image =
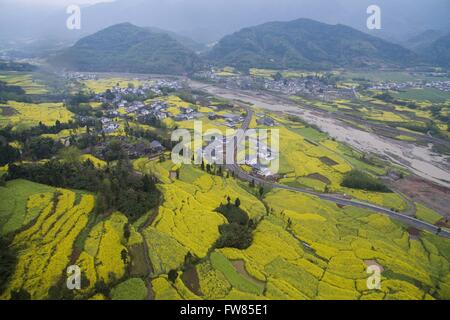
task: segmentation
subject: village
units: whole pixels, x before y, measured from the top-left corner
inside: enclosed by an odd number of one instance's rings
[[[436,89],[440,91],[446,92],[450,92],[450,81],[411,81],[407,82],[381,82],[374,85],[369,89],[374,90],[379,90],[388,91],[386,90],[394,91],[398,91],[410,89],[427,89],[431,88]]]
[[[243,75],[239,74],[223,77],[212,71],[204,71],[197,73],[197,77],[201,79],[224,85],[228,89],[251,90],[265,90],[291,96],[297,95],[309,99],[317,99],[325,101],[329,101],[337,99],[354,99],[356,95],[354,88],[338,88],[336,85],[328,83],[318,76],[295,77],[283,78],[282,76],[269,78],[252,75]]]

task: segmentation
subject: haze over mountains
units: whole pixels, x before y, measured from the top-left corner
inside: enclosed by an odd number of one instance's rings
[[[150,73],[179,74],[190,72],[199,67],[200,61],[195,53],[165,33],[154,32],[146,28],[141,28],[128,23],[124,23],[109,27],[92,35],[79,40],[75,45],[50,59],[54,65],[67,68],[72,70],[104,72]]]
[[[46,57],[57,51],[59,64],[82,70],[94,69],[98,71],[112,68],[117,71],[146,72],[159,72],[158,62],[167,73],[185,73],[196,69],[201,62],[197,54],[202,52],[203,61],[215,65],[229,65],[244,69],[250,67],[291,68],[312,68],[386,66],[406,66],[426,61],[443,66],[450,50],[449,35],[450,2],[445,0],[415,1],[413,6],[408,0],[380,0],[376,3],[382,8],[382,30],[371,31],[366,28],[367,8],[373,2],[368,0],[244,0],[119,0],[82,7],[82,30],[67,30],[66,25],[67,14],[64,6],[49,6],[50,0],[46,0],[47,6],[36,6],[29,2],[22,6],[10,0],[0,0],[3,17],[0,21],[0,55],[13,48],[15,57]],[[128,39],[132,44],[130,48],[117,45],[122,39],[102,30],[125,22],[142,27]],[[70,47],[76,45],[61,54],[61,49]],[[436,59],[436,54],[442,55],[445,59]],[[313,22],[307,17],[325,23]],[[216,44],[210,53],[206,51]],[[145,34],[141,40],[136,36]],[[107,49],[108,40],[112,47]]]
[[[226,35],[244,28],[272,21],[288,21],[300,18],[308,18],[332,24],[344,24],[365,32],[396,41],[404,41],[427,30],[450,31],[450,1],[444,0],[376,0],[382,11],[382,31],[371,31],[366,28],[366,8],[374,2],[370,0],[239,0],[118,0],[108,3],[101,3],[87,7],[82,7],[82,28],[79,32],[65,29],[65,22],[68,16],[65,9],[66,2],[59,6],[60,1],[45,0],[42,6],[43,0],[28,0],[26,5],[12,0],[0,0],[0,10],[3,14],[0,23],[0,39],[36,39],[40,37],[48,37],[72,41],[118,23],[129,22],[141,26],[151,26],[173,31],[205,44],[217,41]],[[55,3],[54,7],[48,4]]]
[[[398,45],[377,38],[343,25],[330,25],[307,19],[299,19],[289,22],[272,22],[254,27],[244,29],[238,32],[223,38],[212,50],[208,56],[210,60],[224,66],[231,66],[241,68],[249,68],[253,67],[279,69],[325,68],[340,67],[365,67],[387,65],[399,66],[412,65],[418,62],[418,57],[412,52]]]
[[[242,70],[253,68],[292,69],[329,69],[341,67],[360,68],[398,67],[415,66],[424,63],[424,58],[405,48],[343,25],[331,25],[307,19],[299,19],[289,22],[272,22],[245,29],[225,37],[206,53],[201,55],[196,54],[193,48],[188,47],[194,42],[168,32],[156,29],[138,27],[128,23],[119,24],[105,29],[80,40],[73,46],[59,53],[49,60],[52,64],[73,70],[84,71],[151,73],[184,74],[196,71],[207,65],[232,66]],[[445,52],[445,43],[435,48]]]

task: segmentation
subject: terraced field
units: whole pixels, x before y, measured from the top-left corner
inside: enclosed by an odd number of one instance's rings
[[[354,198],[401,211],[406,210],[406,204],[402,197],[394,193],[371,192],[346,188],[341,186],[345,174],[353,169],[357,169],[369,172],[377,177],[386,174],[387,167],[370,163],[362,159],[362,155],[342,144],[330,139],[326,134],[322,133],[311,127],[303,126],[282,118],[279,126],[275,127],[280,133],[280,173],[283,177],[280,183],[295,187],[305,187],[320,192],[327,190],[332,193],[346,194]]]
[[[161,195],[158,205],[134,220],[114,208],[98,212],[101,195],[47,186],[23,180],[7,181],[0,189],[0,236],[7,238],[18,259],[6,289],[0,296],[0,300],[7,299],[22,289],[30,293],[32,299],[47,299],[65,282],[67,265],[78,265],[82,271],[82,289],[73,293],[75,299],[110,300],[239,299],[450,299],[450,239],[415,230],[378,213],[325,201],[313,196],[281,189],[260,188],[251,183],[234,179],[232,172],[215,172],[216,167],[209,173],[195,165],[174,165],[168,152],[159,159],[145,157],[132,161],[136,182],[147,175],[156,177]],[[376,192],[342,187],[345,174],[356,169],[378,178],[397,168],[377,158],[370,158],[297,119],[274,112],[258,110],[276,121],[275,128],[280,130],[280,184],[358,199],[406,213],[431,224],[442,223],[442,215],[414,201],[407,201],[401,194]],[[412,119],[432,117],[427,102],[410,114],[407,107],[392,106],[368,97],[364,109],[354,101],[316,102],[316,106],[326,110],[361,114],[375,123],[394,123],[397,127]],[[62,104],[27,104],[10,101],[6,114],[2,108],[0,126],[10,123],[18,127],[34,125],[41,122],[52,126],[56,120],[66,122],[74,117]],[[238,107],[222,110],[189,103],[172,94],[148,101],[163,100],[169,104],[169,111],[174,115],[180,114],[182,108],[193,107],[203,121],[203,129],[226,129],[224,119],[209,120],[208,113],[240,115],[247,110]],[[85,88],[98,93],[115,86],[139,85],[141,81],[122,78],[84,81]],[[221,245],[225,227],[231,226],[240,232],[248,232],[248,242],[245,246]],[[380,289],[369,289],[367,266],[376,265],[382,269]],[[81,161],[90,160],[95,167],[103,169],[112,164],[92,156],[93,150],[85,149]],[[84,128],[43,136],[57,140],[86,132]],[[165,120],[167,127],[193,129],[193,121]],[[245,217],[244,222],[233,222],[220,208],[232,208]],[[130,116],[130,126],[160,133],[159,129],[135,123]],[[273,70],[254,70],[250,73],[264,77],[273,77]],[[284,77],[311,75],[297,71],[286,71]],[[250,123],[250,128],[262,128],[254,116]],[[234,75],[234,69],[221,69],[222,76]],[[25,86],[30,79],[25,77],[12,80]],[[406,131],[396,139],[412,142]],[[0,177],[9,170],[6,165],[0,169]],[[121,129],[113,135],[125,137],[126,133]],[[349,80],[339,85],[350,87],[354,84]],[[245,237],[235,231],[231,236]],[[380,109],[368,106],[378,103]]]
[[[284,191],[273,191],[265,198],[268,205],[273,206],[274,212],[260,223],[254,234],[253,244],[247,250],[222,249],[211,255],[211,262],[207,261],[197,266],[197,271],[200,277],[200,289],[206,298],[245,299],[259,298],[282,299],[408,299],[439,298],[448,299],[449,292],[448,265],[448,240],[443,241],[431,235],[426,235],[419,239],[411,239],[405,229],[385,217],[349,208],[339,209],[313,198]],[[374,261],[384,268],[381,290],[367,290],[366,266]],[[246,277],[237,273],[237,269],[232,269],[231,261],[244,261]]]
[[[166,273],[171,269],[176,269],[184,263],[185,256],[189,252],[201,258],[207,256],[210,249],[219,237],[218,227],[226,222],[224,217],[214,210],[222,203],[226,203],[228,196],[233,199],[239,198],[242,202],[242,206],[249,214],[252,219],[263,215],[265,211],[263,204],[247,191],[240,186],[235,180],[219,177],[210,176],[197,169],[187,165],[180,170],[180,180],[171,181],[167,179],[165,184],[160,186],[164,199],[159,209],[159,213],[153,224],[143,231],[149,250],[149,255],[153,263],[156,274]],[[160,164],[153,161],[140,169],[146,172],[165,171],[164,164]]]
[[[197,168],[183,167],[179,181],[167,181],[163,186],[165,201],[154,223],[143,234],[149,246],[149,254],[159,276],[151,282],[156,299],[309,299],[428,299],[435,298],[448,299],[450,284],[448,273],[450,241],[430,234],[424,234],[418,238],[409,234],[406,228],[384,216],[355,208],[341,208],[313,197],[282,190],[270,191],[262,202],[250,193],[245,198],[242,190],[238,189],[236,194],[224,188],[224,184],[234,185],[234,180],[202,175]],[[217,236],[216,227],[224,221],[213,211],[215,203],[225,200],[225,194],[240,197],[247,212],[254,213],[256,207],[261,207],[260,213],[253,217],[260,221],[253,235],[252,245],[244,250],[225,248],[208,252]],[[165,276],[170,269],[178,269],[188,251],[202,258],[195,268],[199,288],[194,290],[181,280],[182,272],[173,284]],[[366,266],[375,263],[383,267],[381,290],[368,290]],[[153,163],[149,170],[164,170],[165,164]],[[191,223],[191,208],[193,209],[197,223]],[[171,251],[162,249],[169,247]]]
[[[4,81],[9,85],[19,86],[23,88],[27,94],[43,94],[48,93],[46,86],[41,82],[34,79],[32,74],[28,73],[14,72],[2,72],[0,75],[0,81]]]
[[[0,126],[5,126],[9,124],[22,127],[36,126],[41,122],[47,125],[54,125],[58,119],[61,123],[66,123],[73,118],[73,114],[64,107],[62,103],[39,103],[39,104],[15,102],[10,100],[7,104],[11,111],[5,115],[6,113],[0,114]]]
[[[19,249],[18,260],[15,270],[7,289],[0,299],[7,299],[14,290],[24,289],[28,291],[33,299],[43,299],[47,297],[50,288],[60,281],[70,261],[77,236],[86,226],[94,206],[94,197],[90,195],[79,195],[72,191],[61,189],[54,189],[52,193],[50,188],[39,189],[33,183],[26,188],[33,192],[29,197],[26,214],[31,218],[35,217],[32,223],[27,224],[17,231],[12,242],[13,247]],[[26,185],[28,182],[19,182]],[[43,193],[33,193],[37,192],[48,191]]]
[[[96,93],[102,93],[109,89],[110,89],[116,86],[123,88],[127,88],[129,84],[131,84],[136,87],[139,87],[142,83],[138,80],[134,79],[130,79],[118,77],[104,77],[94,80],[84,80],[83,83],[87,89]]]

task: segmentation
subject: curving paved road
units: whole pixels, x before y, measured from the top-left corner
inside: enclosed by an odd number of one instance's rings
[[[327,201],[333,202],[339,205],[356,207],[373,211],[386,215],[394,219],[404,223],[419,230],[427,231],[445,237],[450,238],[450,231],[445,229],[441,229],[431,224],[403,214],[391,210],[386,208],[362,201],[347,199],[341,195],[327,194],[317,192],[302,188],[294,187],[270,182],[258,177],[253,176],[242,170],[240,166],[236,164],[229,164],[225,166],[238,177],[249,182],[254,181],[259,184],[272,188],[281,189],[297,192],[314,196]],[[254,113],[251,109],[247,108],[247,115],[245,120],[241,127],[244,131],[248,129]],[[241,141],[244,136],[237,137],[237,146]]]

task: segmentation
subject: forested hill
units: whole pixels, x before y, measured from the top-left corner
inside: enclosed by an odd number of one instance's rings
[[[209,61],[239,68],[248,68],[253,67],[283,69],[290,68],[294,69],[340,67],[354,67],[403,66],[416,64],[419,60],[418,56],[410,50],[343,25],[330,25],[307,19],[300,19],[288,22],[272,22],[253,27],[247,28],[223,38],[208,55]]]
[[[450,69],[450,33],[446,35],[439,38],[430,45],[430,46],[423,50],[423,54],[429,59],[431,63],[445,67]]]
[[[141,28],[128,23],[124,23],[109,27],[90,36],[81,39],[73,46],[49,59],[52,64],[72,70],[98,72],[119,72],[142,73],[181,74],[192,72],[200,66],[200,60],[192,50],[187,48],[168,35],[160,32],[153,32],[147,28]]]

